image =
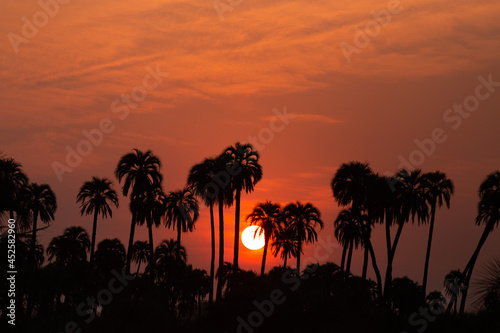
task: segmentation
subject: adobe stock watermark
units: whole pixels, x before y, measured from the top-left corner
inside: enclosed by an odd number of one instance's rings
[[[107,288],[101,289],[96,295],[96,297],[87,297],[87,299],[79,304],[76,309],[78,316],[83,317],[87,317],[84,321],[87,325],[95,319],[98,306],[102,307],[110,304],[113,300],[114,295],[121,293],[128,285],[130,281],[134,279],[136,275],[130,275],[126,273],[125,268],[123,268],[121,274],[114,269],[110,272],[115,276],[109,281]],[[81,333],[82,331],[81,327],[74,321],[70,321],[65,324],[64,331],[59,333]]]
[[[50,19],[55,17],[59,13],[60,5],[67,5],[71,0],[39,0],[38,4],[41,9],[32,15],[31,20],[25,16],[20,19],[23,23],[21,30],[21,35],[12,32],[8,32],[7,36],[13,49],[16,54],[19,53],[19,46],[22,44],[26,44],[38,34],[39,30],[47,25]]]
[[[388,25],[392,20],[392,16],[400,13],[403,9],[399,0],[390,0],[387,4],[387,8],[378,12],[372,11],[371,14],[374,19],[366,23],[362,29],[355,27],[354,29],[356,33],[353,39],[353,45],[342,41],[339,46],[343,53],[347,63],[351,63],[352,61],[351,57],[354,53],[357,54],[361,53],[361,50],[368,46],[374,37],[378,36],[382,28]]]
[[[296,270],[288,270],[283,273],[281,280],[288,289],[293,292],[297,291],[301,286],[317,269],[319,265],[318,262],[327,260],[339,246],[338,241],[332,241],[332,236],[328,235],[326,242],[322,238],[318,238],[319,245],[315,249],[312,257],[308,257],[304,258],[304,264],[306,268],[301,275],[297,274]],[[275,289],[270,292],[268,299],[260,301],[254,300],[252,303],[256,309],[247,315],[246,319],[240,316],[237,317],[238,326],[235,333],[253,333],[256,329],[264,324],[266,318],[271,317],[275,311],[276,307],[285,303],[287,299],[285,293],[282,289]]]
[[[74,148],[68,145],[66,147],[67,152],[64,163],[53,161],[51,165],[59,181],[62,182],[64,174],[73,172],[74,168],[78,167],[82,162],[84,158],[92,153],[95,147],[99,146],[103,142],[105,134],[112,133],[116,128],[114,122],[109,118],[104,118],[99,121],[98,127],[88,130],[85,129],[81,132],[85,138],[78,142]],[[130,110],[138,108],[143,101],[147,98],[149,92],[158,87],[158,86],[168,74],[167,72],[161,72],[158,63],[154,69],[149,66],[146,67],[147,74],[143,77],[142,84],[132,88],[128,94],[123,94],[111,102],[110,109],[112,113],[117,114],[120,120],[124,120],[130,115]]]
[[[224,19],[224,13],[233,11],[235,7],[239,6],[243,1],[244,0],[214,0],[213,3],[214,8],[221,21],[225,20]]]

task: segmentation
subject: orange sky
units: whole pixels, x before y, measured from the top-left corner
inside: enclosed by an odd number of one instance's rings
[[[375,19],[371,13],[387,10],[389,1],[243,1],[220,19],[210,1],[153,1],[107,0],[96,2],[69,1],[38,27],[38,31],[14,48],[10,40],[14,34],[23,38],[23,20],[43,19],[38,2],[22,0],[2,3],[0,58],[0,150],[21,162],[32,181],[51,184],[58,198],[59,207],[53,227],[39,235],[44,245],[70,225],[82,225],[91,231],[91,217],[79,217],[75,197],[81,184],[92,176],[113,178],[113,171],[120,157],[134,147],[153,150],[162,160],[166,191],[183,187],[190,166],[234,143],[259,134],[274,117],[273,108],[296,116],[260,150],[265,175],[252,194],[243,196],[242,212],[245,216],[257,202],[267,199],[282,203],[298,200],[311,202],[321,209],[326,228],[318,235],[324,239],[333,234],[333,221],[339,210],[331,197],[329,182],[339,164],[352,160],[368,161],[379,173],[396,172],[400,155],[407,159],[417,146],[414,141],[428,139],[435,128],[442,128],[448,138],[420,165],[426,171],[443,170],[457,185],[451,209],[438,212],[430,270],[430,290],[441,290],[443,276],[452,269],[463,268],[476,245],[482,229],[474,226],[478,186],[489,172],[500,169],[499,126],[500,87],[455,129],[443,117],[446,111],[475,93],[479,76],[500,82],[498,56],[500,49],[500,4],[496,1],[401,1],[396,14],[347,62],[339,44],[355,44],[356,35]],[[393,276],[406,275],[421,282],[425,251],[427,228],[408,227],[403,233]],[[110,118],[114,131],[104,134],[102,142],[59,182],[51,163],[64,163],[67,145],[74,149],[86,137],[81,133],[98,127],[102,118]],[[148,67],[169,73],[123,120],[111,108],[113,101],[141,86]],[[188,251],[188,260],[195,266],[209,268],[209,234],[208,211],[204,209],[194,233],[182,236]],[[123,199],[113,219],[99,223],[97,238],[118,237],[127,241],[130,218],[127,199]],[[494,233],[480,255],[479,266],[499,253],[500,232]],[[378,261],[385,270],[384,234],[378,226],[373,236]],[[242,268],[258,270],[261,252],[242,251]],[[226,214],[226,260],[232,260],[232,208]],[[155,243],[176,233],[162,228],[155,230]],[[355,253],[354,272],[361,274],[361,253]],[[146,228],[139,228],[136,237],[146,239]],[[329,260],[340,262],[340,248]],[[306,247],[306,256],[313,253],[314,246]],[[270,260],[268,268],[280,261]]]

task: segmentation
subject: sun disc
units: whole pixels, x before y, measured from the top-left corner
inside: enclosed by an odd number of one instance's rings
[[[259,235],[260,230],[261,228],[257,226],[250,226],[246,228],[245,229],[241,235],[241,239],[245,247],[246,247],[251,250],[258,250],[262,248],[265,244],[264,234],[263,233]],[[256,230],[257,231],[257,235],[255,235]]]

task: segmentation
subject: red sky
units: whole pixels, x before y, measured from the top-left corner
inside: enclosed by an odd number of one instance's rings
[[[378,29],[348,62],[340,46],[342,42],[355,45],[355,37],[375,22],[372,12],[387,11],[388,1],[242,1],[220,19],[211,1],[200,2],[107,0],[98,2],[69,1],[44,23],[37,1],[4,2],[0,27],[3,37],[0,47],[0,150],[22,163],[31,181],[50,184],[57,195],[59,206],[53,226],[39,235],[44,245],[70,225],[81,225],[91,231],[91,217],[79,217],[75,197],[81,185],[93,176],[108,177],[119,187],[112,173],[120,157],[134,148],[150,149],[162,159],[165,191],[182,188],[190,167],[237,141],[246,141],[268,127],[276,109],[296,116],[260,150],[264,176],[252,194],[243,196],[242,215],[246,215],[257,202],[268,199],[285,204],[294,200],[310,201],[320,209],[326,226],[318,236],[323,239],[333,235],[333,222],[339,210],[328,186],[338,165],[352,160],[369,161],[374,171],[394,173],[400,164],[399,155],[407,159],[417,147],[415,141],[430,138],[433,130],[440,127],[447,137],[419,166],[426,171],[442,170],[455,182],[456,190],[451,209],[438,211],[431,261],[429,290],[441,290],[443,276],[451,270],[464,267],[478,241],[483,228],[474,226],[478,186],[488,173],[500,169],[499,127],[500,86],[495,88],[461,124],[443,118],[447,110],[475,95],[480,76],[500,82],[498,55],[500,48],[500,4],[496,1],[401,1],[388,24],[378,25]],[[428,228],[408,227],[404,230],[395,263],[394,276],[407,275],[421,283]],[[74,149],[86,137],[81,133],[98,127],[102,118],[110,118],[114,128],[72,172],[64,174],[60,183],[52,167],[53,162],[65,163],[67,145]],[[143,84],[148,67],[169,73],[123,121],[111,106],[114,100]],[[194,233],[183,236],[190,264],[208,269],[210,236],[207,209],[203,209]],[[130,219],[127,199],[122,198],[113,219],[99,222],[97,238],[118,237],[127,243]],[[478,267],[499,254],[500,231],[489,238],[480,256]],[[381,270],[385,269],[384,235],[379,225],[372,236]],[[242,250],[242,268],[258,270],[261,252]],[[15,47],[9,38],[22,38],[25,21],[33,22],[33,15],[38,19],[39,29]],[[232,261],[232,208],[226,214],[226,260]],[[175,232],[161,228],[154,231],[155,242],[175,236]],[[353,270],[360,275],[362,254],[356,251]],[[140,227],[136,239],[146,239],[146,227]],[[340,262],[340,247],[329,260]],[[306,247],[306,257],[313,254],[314,244]],[[269,260],[268,268],[280,261]]]

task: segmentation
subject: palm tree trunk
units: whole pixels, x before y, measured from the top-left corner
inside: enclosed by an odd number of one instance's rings
[[[367,270],[369,257],[369,251],[367,245],[365,245],[364,248],[364,256],[362,272],[362,280],[365,281],[366,281]]]
[[[395,253],[400,236],[401,235],[404,224],[404,222],[401,222],[398,227],[398,228],[392,247],[389,251],[388,256],[388,260],[386,274],[384,290],[384,300],[385,300],[387,304],[389,304],[391,297],[392,274],[392,270],[393,262],[395,255]]]
[[[181,237],[182,231],[181,226],[181,222],[179,219],[177,227],[177,247],[176,256],[177,260],[180,260],[181,242]]]
[[[368,239],[367,243],[371,257],[372,265],[376,276],[378,288],[378,292],[379,302],[382,298],[382,280],[381,276],[376,260],[375,253],[370,240]]]
[[[299,236],[298,243],[298,247],[297,264],[297,273],[300,277],[300,261],[301,257],[302,243],[302,238],[300,234]]]
[[[219,267],[219,271],[221,274],[223,269],[224,263],[224,228],[223,211],[224,199],[223,194],[219,194]],[[217,280],[216,301],[218,302],[221,300],[222,296],[223,281],[222,276],[219,275]]]
[[[154,255],[153,240],[152,225],[153,221],[151,220],[149,221],[148,222],[148,229],[150,252],[150,276],[151,284],[154,285],[155,277],[155,266]]]
[[[269,239],[269,238],[266,234],[265,239],[265,243],[264,247],[263,256],[261,267],[261,276],[264,276],[265,268],[266,259],[268,247]]]
[[[422,282],[423,296],[425,302],[426,292],[427,280],[428,276],[428,272],[430,256],[433,233],[435,219],[436,199],[433,200],[431,207],[431,219],[430,223],[428,239],[426,255],[424,270],[423,283]]]
[[[288,255],[285,255],[284,262],[284,269],[286,269],[287,265],[287,263]]]
[[[30,248],[32,264],[35,269],[36,266],[36,260],[35,256],[36,246],[36,240],[37,224],[38,214],[38,210],[39,209],[35,208],[33,210],[33,226],[32,237],[31,248]]]
[[[461,281],[464,281],[465,289],[462,293],[462,295],[459,313],[460,317],[464,314],[467,295],[468,292],[470,279],[472,275],[473,270],[481,249],[490,233],[493,229],[494,224],[494,220],[492,218],[486,226],[474,253],[466,267],[466,268],[462,274]],[[466,276],[465,280],[462,279]]]
[[[94,258],[94,254],[96,235],[97,223],[97,219],[98,213],[97,209],[95,209],[94,214],[93,229],[92,234],[91,249],[90,260],[90,264],[92,265]]]
[[[131,229],[129,237],[129,241],[127,253],[126,271],[130,276],[130,270],[132,255],[132,251],[134,238],[135,228],[135,219],[136,215],[134,211],[132,214]]]
[[[138,266],[137,271],[135,275],[137,277],[139,273],[140,269],[140,266],[142,261],[140,259],[138,262]]]
[[[234,246],[233,268],[234,273],[238,270],[238,264],[239,248],[240,234],[239,230],[240,218],[240,206],[241,190],[237,188],[235,196],[235,225]]]
[[[209,299],[210,306],[213,302],[214,287],[215,257],[215,227],[214,220],[213,203],[214,202],[210,201],[210,210],[211,232],[211,253],[210,274],[210,278]]]
[[[341,263],[341,270],[344,271],[345,267],[345,262],[347,251],[347,247],[349,246],[343,246],[342,256]]]
[[[351,264],[353,250],[354,246],[353,245],[353,241],[351,240],[349,244],[349,250],[347,259],[346,270],[346,280],[348,277],[350,272],[350,268]]]

